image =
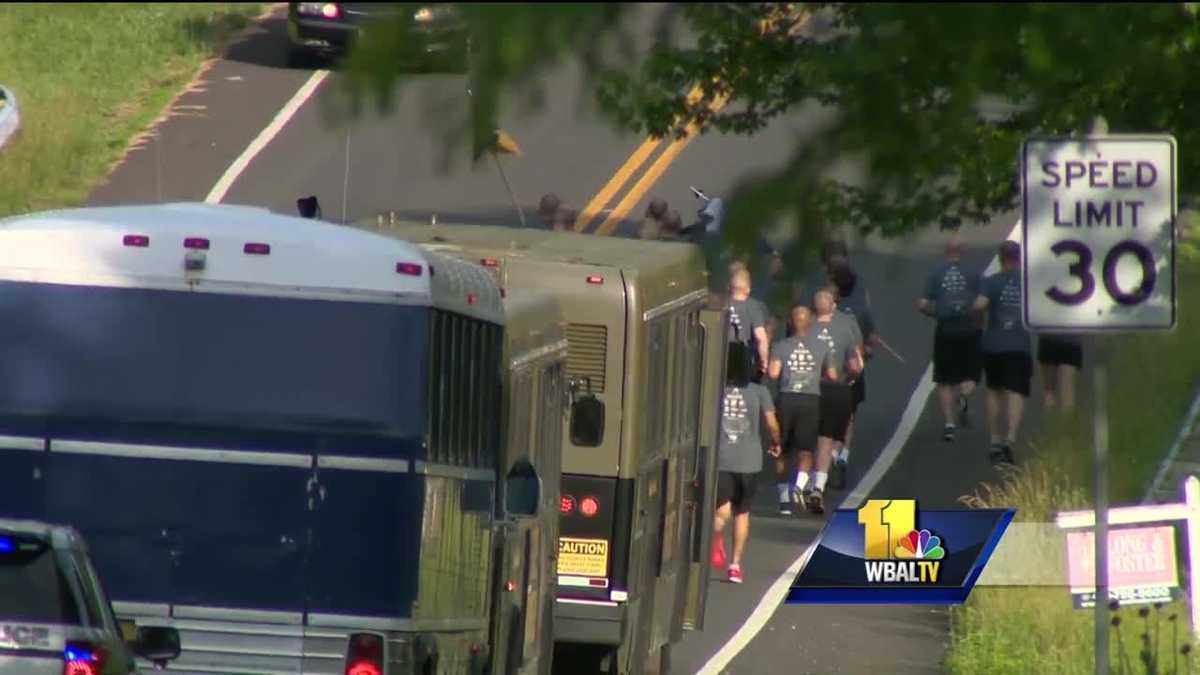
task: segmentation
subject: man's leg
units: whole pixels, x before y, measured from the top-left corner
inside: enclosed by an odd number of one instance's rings
[[[1077,371],[1075,367],[1067,365],[1062,365],[1058,367],[1058,391],[1062,409],[1069,411],[1074,409],[1075,405],[1075,383]]]
[[[1046,363],[1041,363],[1044,407],[1049,410],[1056,408],[1057,401],[1055,395],[1055,389],[1059,382],[1059,375],[1062,369],[1052,364]]]
[[[1014,445],[1016,437],[1022,419],[1024,403],[1024,398],[1022,394],[1017,392],[1006,391],[1007,405],[1007,432],[1005,437],[1005,441],[1008,446]]]
[[[725,568],[726,558],[723,533],[724,528],[731,516],[731,504],[726,498],[717,508],[714,516],[712,540],[712,548],[710,560],[712,567],[718,569]]]
[[[732,565],[740,567],[746,544],[748,540],[750,525],[750,516],[749,512],[734,514],[733,521],[733,550]]]
[[[797,474],[795,482],[795,487],[803,493],[810,488],[811,472],[812,474],[814,466],[814,453],[810,450],[801,450],[795,453]]]
[[[731,503],[727,501],[717,507],[714,519],[714,537],[718,537],[722,535],[725,526],[731,517]]]
[[[1001,443],[1004,439],[1004,430],[1001,425],[1001,408],[1003,400],[1003,391],[990,386],[986,390],[986,402],[989,430],[991,437],[991,441],[993,445]]]
[[[956,402],[956,393],[954,385],[944,384],[937,384],[937,392],[945,426],[949,428],[955,426],[954,417],[954,406]]]
[[[780,513],[783,515],[791,515],[791,485],[792,485],[790,472],[791,464],[788,449],[784,448],[779,457],[775,458],[775,465],[777,480],[777,494]],[[798,484],[800,479],[798,476],[796,479]]]

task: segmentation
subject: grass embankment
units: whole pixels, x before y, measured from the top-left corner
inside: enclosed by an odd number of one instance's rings
[[[0,4],[0,81],[15,93],[22,116],[20,131],[0,150],[0,217],[26,211],[82,204],[91,189],[122,155],[131,139],[151,123],[205,60],[218,52],[236,32],[249,25],[268,5],[259,3],[130,4]]]
[[[1189,254],[1181,260],[1179,325],[1172,334],[1119,337],[1114,340],[1109,371],[1110,454],[1109,480],[1111,504],[1140,502],[1185,414],[1200,373],[1200,351],[1193,346],[1200,329],[1200,263]],[[1093,673],[1093,612],[1074,609],[1066,588],[976,588],[966,606],[954,609],[947,671],[958,674]],[[1072,419],[1052,419],[1036,445],[1038,457],[999,483],[980,490],[978,506],[1017,508],[1017,521],[1052,522],[1057,511],[1091,506],[1091,415],[1084,414]],[[1110,634],[1112,673],[1200,673],[1200,660],[1188,665],[1179,652],[1190,634],[1187,604],[1181,602],[1150,610],[1148,617],[1139,616],[1137,606],[1118,610],[1122,625]],[[1153,670],[1142,663],[1143,633],[1153,645],[1157,633],[1157,646],[1148,651],[1158,657]],[[1158,620],[1158,630],[1147,630]]]

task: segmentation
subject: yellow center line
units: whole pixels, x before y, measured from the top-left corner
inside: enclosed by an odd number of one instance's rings
[[[576,221],[574,228],[577,232],[583,232],[594,218],[632,176],[647,160],[660,145],[661,139],[650,137],[645,140],[616,172],[603,188],[588,203],[581,212]],[[687,95],[688,102],[694,104],[702,95],[704,90],[697,84]]]
[[[649,168],[596,229],[593,234],[604,236],[611,234],[620,222],[657,182],[676,157],[699,135],[699,125],[692,123],[686,128],[684,137],[674,140]],[[728,101],[728,95],[722,95],[710,105],[710,110],[714,113],[718,112]]]

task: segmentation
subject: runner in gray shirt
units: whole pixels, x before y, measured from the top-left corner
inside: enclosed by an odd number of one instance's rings
[[[731,267],[730,299],[729,303],[730,341],[750,346],[756,360],[752,379],[757,380],[759,375],[765,372],[769,353],[769,345],[766,331],[767,315],[765,307],[760,301],[751,297],[751,281],[749,272],[742,266]]]
[[[1022,294],[1020,270],[1020,244],[1006,240],[999,248],[1001,271],[984,279],[974,305],[975,311],[986,311],[986,323],[981,340],[987,389],[987,404],[991,441],[990,457],[994,463],[1014,463],[1012,447],[1022,417],[1024,400],[1029,394],[1032,375],[1031,339],[1022,322]],[[1001,425],[1002,406],[1007,403],[1007,425]]]
[[[727,376],[718,446],[717,510],[714,517],[714,535],[712,562],[715,567],[722,567],[725,561],[723,530],[728,520],[733,519],[733,557],[727,573],[730,582],[742,583],[741,562],[749,532],[749,514],[758,478],[763,467],[761,425],[764,421],[772,438],[770,454],[778,457],[780,432],[773,402],[767,388],[751,381],[744,360],[730,357],[727,367]]]
[[[820,416],[820,401],[822,378],[836,379],[833,355],[827,343],[816,337],[811,331],[812,311],[807,307],[798,305],[792,309],[791,320],[793,336],[777,343],[772,348],[767,376],[779,382],[779,416],[784,454],[776,459],[777,488],[780,514],[791,515],[793,502],[800,502],[808,486],[809,473],[814,463],[813,455],[817,447]],[[797,471],[794,484],[790,481],[793,465]]]

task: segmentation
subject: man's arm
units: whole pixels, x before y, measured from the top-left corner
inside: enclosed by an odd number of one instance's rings
[[[985,310],[989,305],[989,298],[985,295],[981,295],[983,294],[977,296],[973,304],[973,310],[979,312]]]
[[[917,310],[921,313],[927,316],[934,317],[936,316],[936,307],[935,303],[924,297],[918,300],[917,305]]]
[[[780,427],[774,410],[769,409],[764,411],[764,418],[767,425],[771,440],[771,447],[768,453],[777,458],[781,453],[781,434]]]
[[[768,373],[768,377],[773,380],[777,380],[781,376],[782,368],[782,361],[773,357],[769,362]]]
[[[769,342],[765,327],[760,325],[755,327],[753,331],[756,340],[758,353],[760,361],[764,369],[769,361]]]

